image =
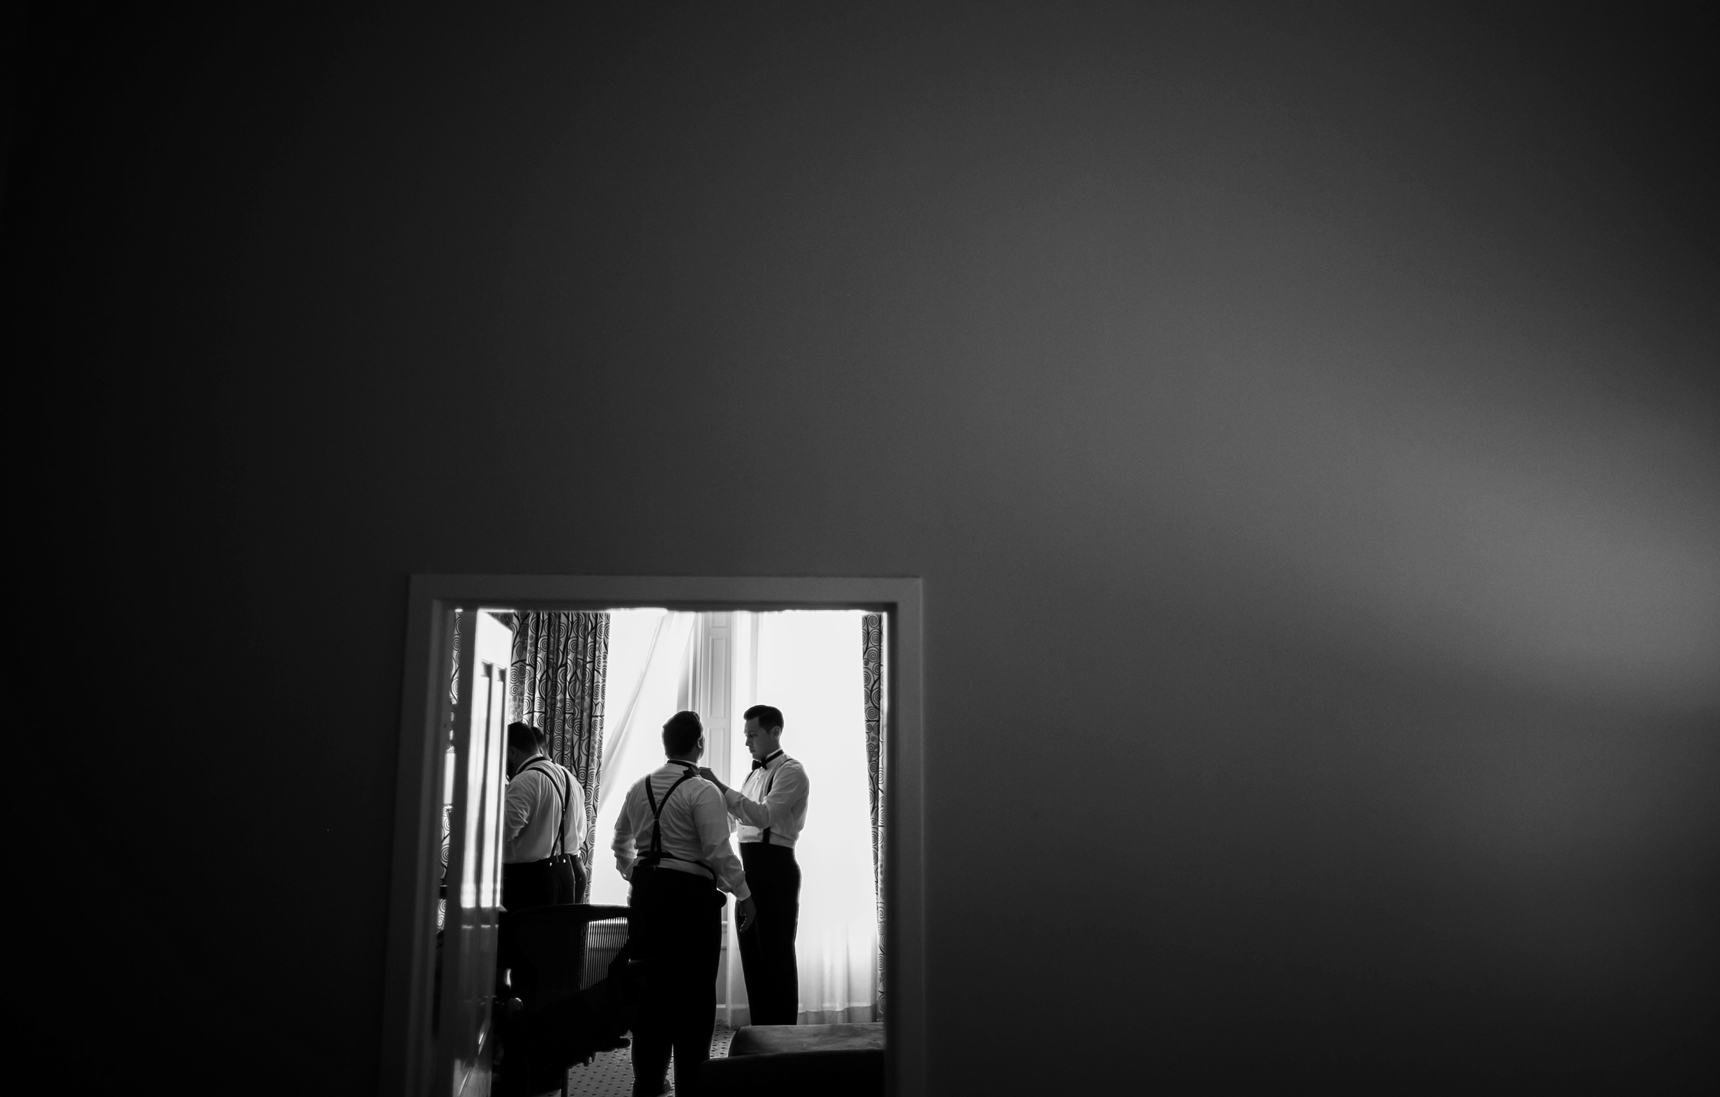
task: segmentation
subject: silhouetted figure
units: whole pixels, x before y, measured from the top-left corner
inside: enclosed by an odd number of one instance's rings
[[[786,755],[780,746],[784,723],[781,711],[770,705],[756,705],[745,711],[745,737],[754,762],[740,792],[726,787],[707,769],[700,772],[722,789],[727,810],[740,822],[738,838],[747,880],[759,914],[752,928],[738,935],[748,997],[750,1022],[757,1025],[795,1025],[798,1017],[798,973],[796,943],[801,872],[793,851],[805,822],[810,784],[802,764]]]
[[[508,726],[507,747],[509,780],[503,812],[505,833],[503,851],[502,905],[510,911],[539,906],[581,902],[585,888],[585,872],[577,857],[588,829],[583,792],[570,771],[547,758],[540,749],[541,733],[529,724],[515,722]]]
[[[725,901],[719,889],[736,895],[739,926],[749,927],[755,914],[742,865],[730,845],[726,814],[718,788],[699,776],[697,762],[704,749],[701,721],[695,712],[677,712],[662,728],[667,763],[631,786],[619,812],[613,845],[618,870],[630,881],[629,951],[648,965],[650,989],[633,1032],[634,1097],[655,1097],[664,1092],[671,1047],[674,1053],[677,1092],[684,1097],[697,1092],[700,1066],[708,1057],[715,1016],[715,980],[721,949],[721,912]]]

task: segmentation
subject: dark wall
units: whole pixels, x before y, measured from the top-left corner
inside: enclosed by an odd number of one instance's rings
[[[1642,13],[1355,6],[909,5],[898,9],[645,3],[446,13],[308,15],[302,7],[174,23],[52,8],[32,25],[4,200],[22,417],[54,429],[19,492],[70,475],[39,542],[100,595],[68,611],[65,697],[121,777],[107,804],[128,829],[119,872],[136,934],[126,1008],[141,1027],[200,1008],[199,1070],[249,1063],[248,1083],[371,1092],[376,1075],[407,576],[415,572],[917,575],[925,577],[931,1057],[933,1091],[1023,1093],[1145,1081],[1213,1091],[1268,1081],[1372,1091],[1712,1080],[1720,904],[1720,401],[1707,375],[1718,355],[1711,22]]]

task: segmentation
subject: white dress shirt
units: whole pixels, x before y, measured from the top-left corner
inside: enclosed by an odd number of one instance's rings
[[[567,769],[541,755],[536,755],[524,764],[507,786],[505,801],[505,834],[503,863],[530,863],[550,857],[554,851],[557,824],[562,826],[565,853],[577,857],[585,839],[588,824],[583,793],[579,783]]]
[[[794,847],[804,825],[809,794],[809,781],[802,765],[779,750],[768,758],[762,768],[754,768],[744,781],[741,790],[729,789],[724,796],[726,808],[740,821],[737,838],[743,843],[763,841],[762,831],[771,830],[769,844]]]
[[[626,794],[617,819],[613,845],[617,868],[624,878],[631,880],[633,864],[652,847],[653,815],[646,791],[647,781],[660,809],[660,846],[665,855],[658,868],[714,877],[718,887],[744,900],[750,897],[742,864],[730,843],[726,812],[716,786],[695,775],[679,785],[665,803],[664,796],[688,769],[683,764],[671,761],[635,783]]]

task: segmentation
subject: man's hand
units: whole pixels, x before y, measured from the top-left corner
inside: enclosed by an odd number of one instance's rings
[[[737,932],[742,933],[747,932],[751,927],[756,917],[756,906],[751,897],[737,901]]]
[[[724,792],[728,791],[727,787],[715,774],[710,768],[701,768],[696,772],[704,779],[714,784]]]

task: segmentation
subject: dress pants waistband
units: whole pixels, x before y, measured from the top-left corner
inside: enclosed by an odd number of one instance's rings
[[[794,847],[772,843],[768,844],[763,842],[744,842],[739,844],[744,855],[759,856],[766,856],[779,859],[794,859]]]
[[[693,864],[688,869],[670,868],[663,864],[635,864],[632,871],[635,876],[644,873],[662,873],[668,878],[685,877],[715,886],[715,877],[700,866]]]

